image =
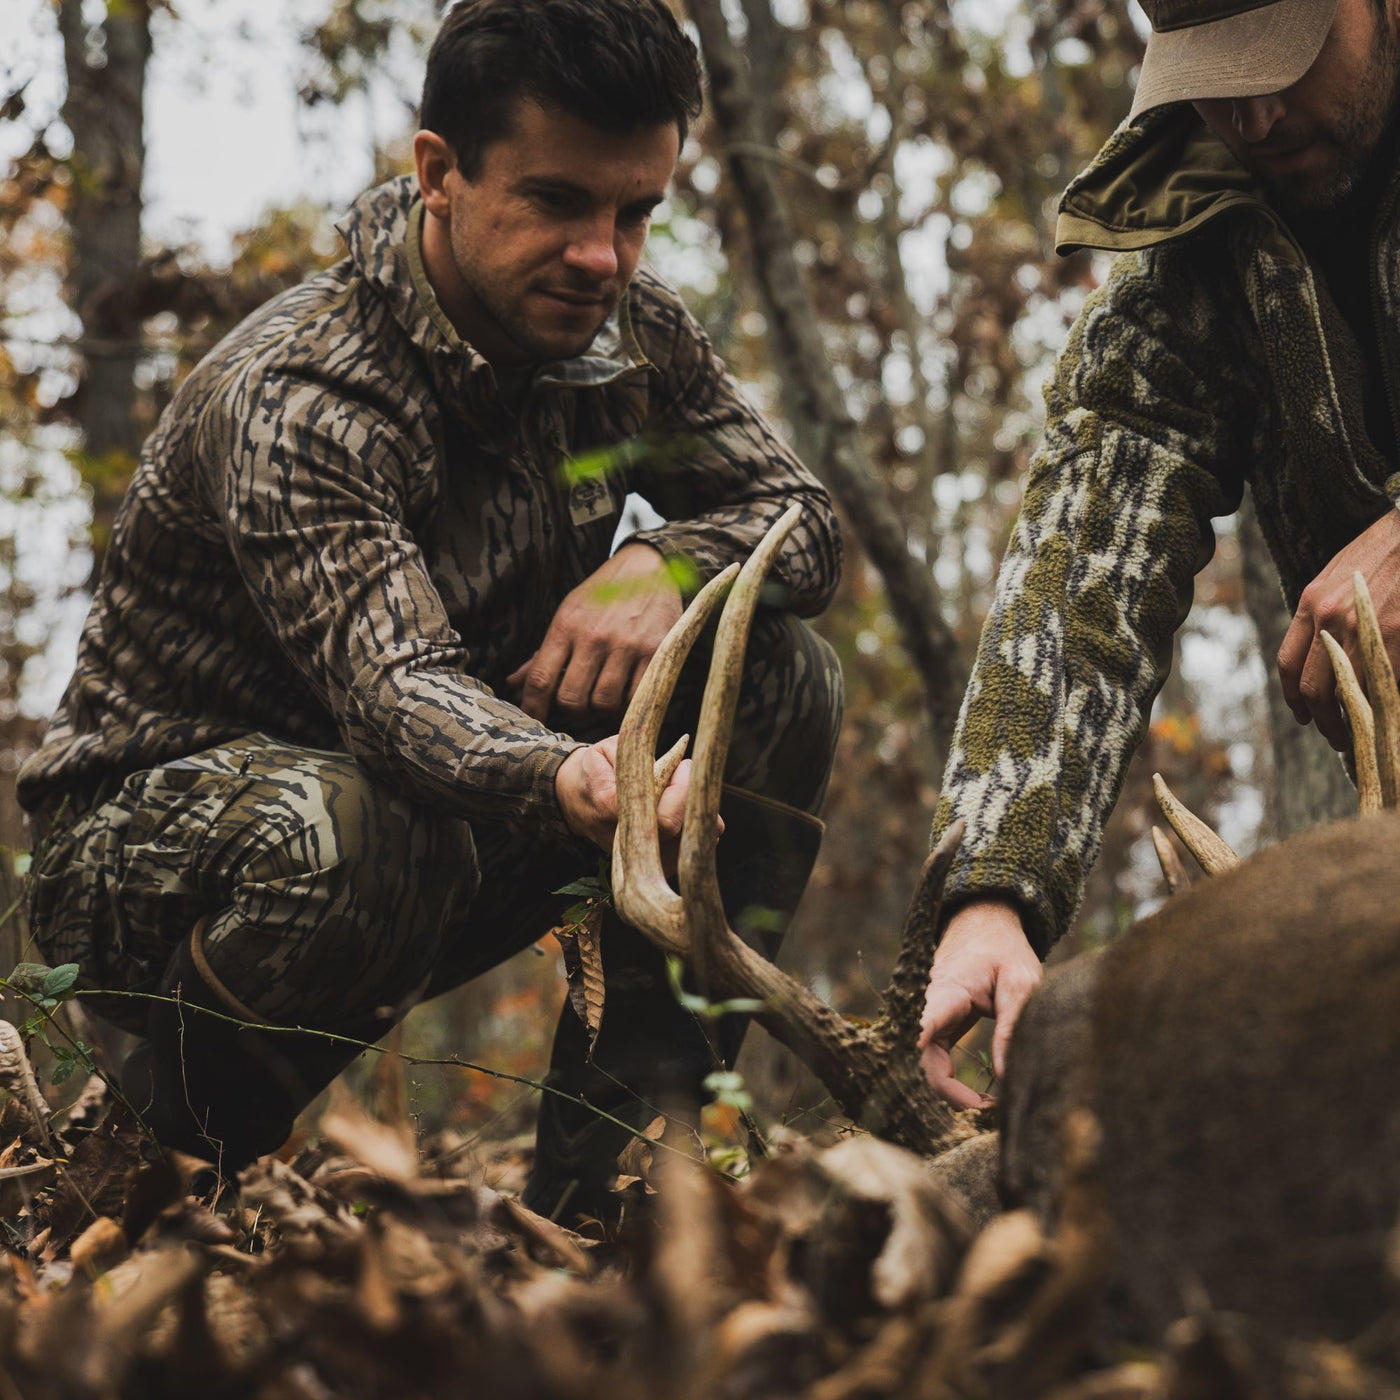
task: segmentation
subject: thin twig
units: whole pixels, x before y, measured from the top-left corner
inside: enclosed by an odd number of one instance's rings
[[[543,1082],[452,1056],[443,1058],[418,1057],[348,1036],[298,1025],[284,1026],[249,1021],[175,998],[153,993],[94,989],[75,992],[74,996],[117,997],[178,1005],[189,1011],[247,1029],[286,1035],[304,1035],[382,1055],[395,1054],[403,1063],[416,1067],[446,1067],[467,1069],[499,1080],[520,1084],[583,1106],[599,1117],[624,1129],[632,1136],[652,1146],[686,1156],[684,1152],[649,1136],[622,1120],[583,1099]]]

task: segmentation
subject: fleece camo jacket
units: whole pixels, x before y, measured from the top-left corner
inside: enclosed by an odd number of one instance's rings
[[[1400,475],[1364,431],[1362,351],[1288,227],[1225,148],[1187,108],[1167,108],[1119,131],[1064,195],[1056,238],[1062,252],[1085,246],[1117,252],[1107,280],[1085,304],[1046,391],[1047,425],[1032,464],[950,753],[935,822],[935,836],[960,816],[968,829],[949,887],[951,905],[981,896],[1009,897],[1021,907],[1029,938],[1042,956],[1067,929],[1170,659],[1172,639],[1191,603],[1193,579],[1214,550],[1211,518],[1235,511],[1248,484],[1290,606],[1336,553],[1400,500]],[[1400,223],[1395,216],[1400,179],[1393,179],[1379,206],[1372,244],[1372,312],[1392,420],[1400,389]]]
[[[562,598],[607,558],[627,492],[640,492],[668,522],[632,537],[691,560],[703,578],[748,555],[771,523],[795,501],[805,512],[774,567],[789,608],[805,617],[822,609],[838,579],[841,544],[828,496],[747,402],[672,288],[641,269],[615,314],[583,357],[537,367],[506,401],[490,366],[459,338],[436,300],[421,263],[422,208],[410,179],[396,179],[364,195],[340,226],[349,255],[326,272],[271,300],[224,339],[187,378],[147,444],[118,518],[70,683],[42,747],[20,773],[19,799],[30,811],[250,732],[351,755],[366,769],[441,812],[562,836],[553,778],[575,741],[532,720],[502,692],[505,678],[534,652]],[[566,473],[566,464],[600,460],[611,457],[604,473]]]

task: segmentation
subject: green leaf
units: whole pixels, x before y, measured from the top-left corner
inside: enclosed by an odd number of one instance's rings
[[[6,980],[7,984],[23,991],[37,991],[43,984],[50,970],[42,964],[21,963],[16,965]]]
[[[735,1014],[753,1015],[761,1011],[765,1008],[765,1001],[747,998],[736,998],[712,1005],[708,1014],[715,1019],[725,1016]]]
[[[79,975],[79,965],[75,963],[65,963],[51,969],[47,974],[42,985],[42,994],[47,998],[61,998],[72,989]]]
[[[61,1057],[56,1061],[50,1077],[53,1084],[61,1085],[71,1078],[81,1065],[80,1058],[70,1055],[65,1058]]]
[[[649,453],[650,445],[645,437],[636,437],[620,443],[599,447],[566,459],[561,466],[561,473],[566,484],[571,486],[584,481],[604,478],[640,461]]]
[[[575,895],[590,898],[600,898],[610,895],[611,891],[605,884],[595,877],[583,877],[553,891],[553,893],[563,895]]]
[[[718,1003],[711,1003],[706,997],[689,992],[683,985],[684,968],[680,959],[673,956],[667,956],[667,974],[674,995],[683,1008],[701,1018],[713,1021],[732,1014],[753,1014],[764,1009],[765,1003],[759,999],[737,998]]]
[[[684,968],[680,959],[671,954],[666,960],[668,980],[674,995],[683,1008],[697,1015],[705,1016],[709,1009],[709,1004],[706,998],[688,992],[683,985]]]
[[[699,569],[689,556],[680,554],[667,555],[665,562],[667,575],[676,586],[684,598],[689,598],[699,591],[703,582]]]

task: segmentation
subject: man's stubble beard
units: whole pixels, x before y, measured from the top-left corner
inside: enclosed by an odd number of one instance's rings
[[[601,331],[602,326],[564,351],[537,334],[526,315],[478,274],[476,262],[467,249],[460,249],[453,243],[452,253],[460,280],[475,304],[478,314],[491,322],[502,336],[522,352],[522,361],[530,363],[544,363],[574,358],[585,353]]]
[[[1325,134],[1342,155],[1336,170],[1302,183],[1264,179],[1274,202],[1284,210],[1306,214],[1326,212],[1340,207],[1360,184],[1387,129],[1396,120],[1400,97],[1400,34],[1388,10],[1378,19],[1381,33],[1366,74],[1357,88],[1370,99],[1348,111],[1345,121]]]

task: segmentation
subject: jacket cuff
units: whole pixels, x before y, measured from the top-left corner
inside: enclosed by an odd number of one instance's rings
[[[1012,864],[984,858],[974,858],[970,863],[954,866],[945,888],[940,917],[940,939],[948,921],[956,911],[975,900],[998,899],[1015,905],[1020,914],[1024,931],[1034,952],[1043,961],[1064,930],[1059,928],[1052,903],[1037,881]]]
[[[586,745],[573,741],[562,741],[543,750],[535,768],[533,790],[525,818],[522,823],[541,838],[555,844],[592,850],[592,844],[572,831],[565,820],[557,799],[556,782],[558,771],[570,754]]]

